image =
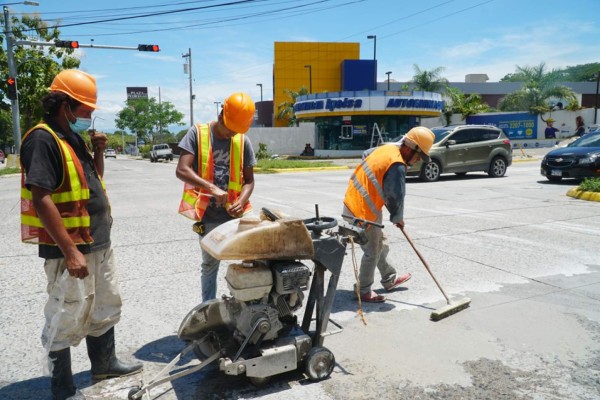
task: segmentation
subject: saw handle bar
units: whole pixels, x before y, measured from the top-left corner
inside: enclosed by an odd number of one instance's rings
[[[384,225],[378,223],[363,219],[348,215],[342,214],[342,217],[351,220],[352,225],[360,226],[365,225],[371,225],[380,228],[384,228]]]

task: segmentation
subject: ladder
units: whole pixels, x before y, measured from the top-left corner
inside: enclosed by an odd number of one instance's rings
[[[379,145],[385,142],[383,135],[386,135],[385,129],[384,127],[383,132],[380,130],[377,123],[374,123],[372,131],[370,146],[371,148]],[[377,134],[377,137],[375,145],[374,144],[375,138]]]

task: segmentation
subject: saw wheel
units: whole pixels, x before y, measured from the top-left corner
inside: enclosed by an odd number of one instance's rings
[[[305,372],[309,379],[314,382],[321,381],[328,378],[331,374],[335,365],[335,357],[331,351],[324,347],[316,346],[311,349],[306,356],[305,365]]]

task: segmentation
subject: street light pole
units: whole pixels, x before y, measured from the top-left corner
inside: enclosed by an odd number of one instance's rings
[[[217,118],[218,120],[219,114],[219,106],[221,103],[222,102],[215,101],[214,104],[216,105],[216,109],[217,113],[216,112]]]
[[[599,89],[600,83],[600,72],[597,72],[595,76],[597,84],[596,87],[595,107],[594,118],[594,124],[598,123],[597,122],[598,104]]]
[[[260,100],[262,103],[263,99],[263,85],[261,83],[257,83],[259,84],[255,84],[260,87]]]
[[[309,72],[309,94],[312,94],[312,66],[310,65],[306,65],[303,67],[308,68]]]
[[[369,39],[373,39],[374,41],[374,53],[373,60],[376,61],[376,35],[368,35],[367,38]]]
[[[104,120],[104,119],[98,116],[94,116],[94,118],[92,120],[91,130],[94,132],[95,132],[95,127],[94,129],[95,123],[95,119],[97,118],[103,120]]]
[[[189,85],[190,111],[190,126],[194,126],[193,109],[193,100],[194,98],[192,86],[192,55],[191,48],[189,48],[187,54],[183,54],[181,58],[187,58],[188,63],[186,64],[188,68],[189,80]]]
[[[388,78],[387,79],[387,90],[390,91],[390,76],[392,72],[393,71],[389,71],[387,72],[386,73]]]
[[[373,39],[374,41],[374,54],[373,58],[374,64],[374,79],[375,89],[377,89],[377,72],[376,53],[376,35],[368,35],[367,38],[369,39]]]

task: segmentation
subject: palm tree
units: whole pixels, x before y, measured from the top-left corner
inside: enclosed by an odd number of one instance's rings
[[[468,116],[476,114],[488,112],[490,108],[488,104],[483,102],[481,96],[478,94],[473,94],[465,95],[460,89],[447,86],[446,89],[446,96],[450,99],[446,102],[443,113],[449,125],[452,114],[460,113],[465,121]]]
[[[531,67],[523,67],[517,66],[516,73],[510,76],[510,81],[518,81],[525,82],[524,86],[520,89],[514,92],[508,94],[500,101],[499,106],[500,110],[505,111],[522,111],[526,110],[536,115],[541,115],[552,110],[553,106],[549,101],[552,98],[557,98],[568,102],[571,108],[578,104],[576,96],[572,89],[557,83],[562,75],[558,71],[554,70],[546,72],[545,63],[541,63],[537,66]]]
[[[297,97],[302,96],[308,94],[307,88],[303,86],[297,92],[289,89],[285,89],[284,91],[290,99],[279,104],[278,107],[277,119],[284,120],[288,120],[288,126],[297,126],[298,122],[294,110],[294,105],[296,102]]]
[[[440,66],[429,71],[425,70],[421,70],[415,63],[413,66],[415,73],[412,81],[415,86],[415,90],[418,90],[432,92],[438,92],[448,85],[448,80],[442,77],[441,73],[445,68]]]

